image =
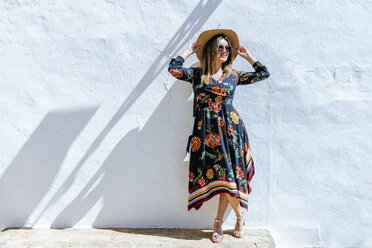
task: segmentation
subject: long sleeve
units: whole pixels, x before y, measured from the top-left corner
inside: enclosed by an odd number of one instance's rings
[[[195,68],[193,68],[183,67],[184,59],[180,56],[175,57],[177,58],[172,58],[169,64],[168,70],[171,75],[178,79],[186,81],[192,83],[193,79],[195,76]]]
[[[265,65],[262,65],[260,61],[256,61],[252,66],[255,70],[254,72],[250,72],[238,71],[238,75],[239,77],[237,85],[243,85],[255,83],[263,80],[269,77],[271,75],[270,74]]]

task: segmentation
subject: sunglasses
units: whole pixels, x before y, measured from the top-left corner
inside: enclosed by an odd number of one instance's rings
[[[218,47],[218,51],[222,52],[225,47],[225,49],[226,51],[230,53],[231,51],[231,46],[227,46],[219,45]]]

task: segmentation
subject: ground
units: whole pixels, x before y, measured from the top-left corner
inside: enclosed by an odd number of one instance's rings
[[[63,229],[43,228],[9,228],[0,232],[0,248],[19,248],[23,247],[32,248],[71,248],[75,247],[88,248],[101,248],[105,247],[116,248],[150,248],[154,247],[174,248],[227,247],[236,248],[240,247],[249,248],[275,248],[274,242],[270,233],[267,229],[245,229],[246,237],[239,239],[232,236],[233,230],[224,230],[224,239],[222,243],[213,243],[210,238],[213,230],[195,229],[171,229],[166,228],[162,229],[148,228],[106,228],[102,229],[92,228],[67,228]]]

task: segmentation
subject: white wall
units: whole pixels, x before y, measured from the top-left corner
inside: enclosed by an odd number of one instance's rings
[[[200,210],[187,212],[187,162],[183,162],[187,138],[192,128],[192,89],[188,83],[176,80],[166,71],[170,58],[181,52],[204,30],[218,27],[235,29],[245,47],[270,70],[271,78],[253,85],[241,86],[237,89],[234,104],[245,122],[251,143],[256,170],[246,214],[248,227],[270,227],[278,247],[294,247],[304,245],[318,245],[322,247],[372,247],[371,231],[372,209],[370,152],[372,148],[371,57],[371,1],[139,1],[13,1],[1,2],[0,9],[0,126],[2,130],[0,156],[0,228],[21,226],[172,227],[196,228],[203,227],[211,228],[218,201],[216,197],[204,204]],[[243,70],[253,70],[247,61],[238,57],[233,67]],[[234,227],[234,213],[229,208],[225,227]],[[186,67],[194,64],[197,60],[194,55],[185,62]]]

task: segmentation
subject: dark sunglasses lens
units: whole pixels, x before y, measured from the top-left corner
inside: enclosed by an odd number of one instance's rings
[[[225,45],[225,49],[227,52],[231,52],[231,47],[230,46],[226,46]],[[218,47],[218,51],[223,51],[224,47],[224,46],[220,45]]]

